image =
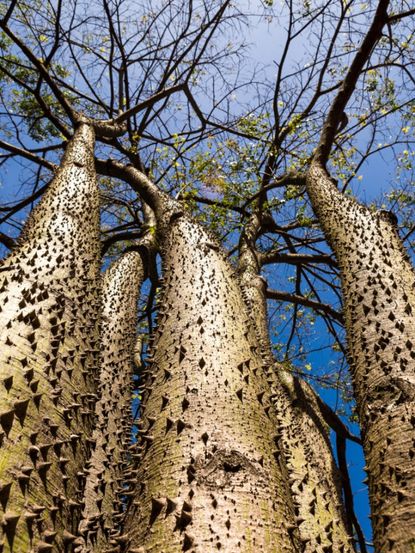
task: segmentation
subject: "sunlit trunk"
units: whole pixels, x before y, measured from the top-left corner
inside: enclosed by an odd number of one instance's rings
[[[301,550],[293,515],[293,508],[276,438],[276,420],[271,407],[269,387],[264,374],[255,332],[244,304],[237,278],[216,243],[196,224],[183,215],[177,215],[162,224],[164,283],[159,308],[158,322],[143,399],[143,423],[140,439],[142,458],[139,468],[137,493],[127,513],[125,528],[132,550],[159,553],[191,551],[201,553],[221,551],[225,553],[246,552],[296,552]]]
[[[99,221],[99,202],[93,156],[94,132],[88,125],[81,125],[68,145],[60,167],[43,198],[30,216],[16,248],[0,266],[0,427],[1,432],[0,501],[3,512],[4,551],[18,552],[37,551],[41,553],[66,551],[73,544],[82,508],[82,490],[85,477],[85,461],[89,457],[97,374]]]
[[[372,212],[352,199],[340,194],[324,169],[315,163],[310,169],[307,180],[308,193],[327,238],[337,258],[341,272],[349,356],[365,449],[376,551],[408,552],[415,548],[415,337],[414,312],[415,308],[414,273],[399,237],[393,216],[386,212]]]
[[[272,388],[274,409],[278,420],[279,446],[282,450],[288,474],[291,492],[295,507],[296,521],[304,553],[344,552],[353,552],[353,548],[345,520],[341,489],[341,478],[333,456],[330,441],[330,431],[323,417],[314,392],[306,382],[293,377],[283,366],[275,363],[269,338],[267,311],[267,304],[265,294],[266,285],[259,273],[260,269],[255,252],[255,239],[261,224],[258,216],[254,214],[246,225],[240,244],[239,268],[241,284],[245,300],[256,329],[266,374]]]
[[[129,490],[126,485],[127,469],[131,464],[128,450],[131,440],[131,392],[133,360],[137,319],[137,303],[141,285],[144,277],[144,269],[141,255],[135,250],[126,253],[105,272],[102,287],[101,366],[99,394],[100,398],[96,406],[97,424],[93,434],[93,440],[96,445],[88,464],[88,475],[86,479],[84,496],[85,506],[80,527],[80,532],[86,544],[78,550],[85,552],[101,552],[105,546],[109,545],[110,540],[116,540],[119,536],[116,531],[119,524],[123,509],[122,496]]]

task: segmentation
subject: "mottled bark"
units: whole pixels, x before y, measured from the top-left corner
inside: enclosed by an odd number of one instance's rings
[[[265,295],[266,283],[259,273],[260,267],[255,250],[255,240],[263,222],[258,214],[253,214],[247,224],[241,237],[239,263],[240,278],[245,300],[255,326],[267,377],[272,389],[272,399],[278,421],[279,445],[283,453],[288,475],[303,553],[350,552],[354,550],[345,519],[342,502],[341,479],[332,451],[330,441],[330,431],[322,415],[315,393],[307,383],[296,378],[274,360],[269,339],[266,299]]]
[[[68,145],[60,167],[39,205],[32,212],[16,247],[2,264],[0,275],[0,432],[1,441],[0,484],[0,501],[2,512],[2,551],[21,553],[35,550],[40,553],[68,551],[73,543],[82,507],[81,503],[85,461],[89,455],[97,372],[97,357],[99,222],[99,202],[93,156],[94,132],[88,125],[80,125]]]
[[[84,496],[85,506],[79,531],[86,543],[78,549],[84,553],[104,551],[107,545],[109,550],[119,537],[116,531],[123,511],[121,498],[128,490],[128,477],[133,475],[125,473],[131,462],[128,449],[131,441],[131,392],[133,360],[137,318],[137,303],[140,289],[144,276],[144,268],[141,256],[137,251],[128,251],[105,272],[102,288],[101,365],[99,394],[100,398],[96,405],[97,424],[93,434],[93,440],[96,444],[88,464],[88,475],[86,479]]]
[[[138,486],[136,495],[126,515],[125,531],[130,541],[129,552],[168,553],[187,551],[206,553],[220,550],[225,553],[246,552],[296,552],[301,550],[290,495],[275,438],[276,419],[271,408],[269,387],[265,377],[253,327],[245,307],[237,279],[218,246],[201,228],[182,214],[176,213],[168,221],[162,221],[164,280],[163,290],[143,401],[143,424],[140,434],[141,462],[138,469]]]
[[[314,209],[338,261],[341,272],[349,356],[364,443],[368,475],[374,537],[376,551],[408,552],[415,549],[415,329],[413,314],[415,307],[414,272],[399,238],[394,217],[388,212],[372,212],[352,199],[339,193],[324,168],[315,162],[308,173],[307,187]]]

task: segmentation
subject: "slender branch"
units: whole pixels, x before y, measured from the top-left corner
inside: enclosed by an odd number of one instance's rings
[[[412,235],[415,230],[415,225],[412,225],[412,226],[402,239],[403,243],[404,242]]]
[[[345,510],[349,522],[354,528],[356,532],[361,553],[367,553],[365,538],[355,513],[354,507],[353,494],[347,465],[346,452],[346,441],[345,436],[336,432],[336,446],[339,469],[342,477],[342,486],[344,494]]]
[[[12,250],[15,245],[15,241],[13,239],[2,232],[0,232],[0,242],[9,249]]]
[[[325,421],[336,433],[336,434],[357,444],[362,445],[362,442],[360,438],[352,433],[350,431],[340,418],[332,409],[328,404],[324,402],[318,394],[313,390],[316,400],[319,406],[321,412]]]
[[[333,257],[327,254],[297,254],[293,253],[287,254],[280,253],[277,251],[272,251],[267,253],[257,252],[258,259],[261,266],[272,263],[284,263],[296,265],[300,264],[321,263],[334,267],[337,267],[337,263]]]
[[[388,20],[387,9],[389,4],[389,0],[380,0],[372,23],[367,33],[348,70],[341,86],[330,108],[322,129],[321,137],[314,156],[315,160],[322,165],[325,165],[329,156],[334,140],[344,115],[345,108],[349,100],[355,89],[356,84],[362,72],[364,66],[371,54],[374,47],[382,35],[382,29]]]
[[[342,314],[335,310],[329,305],[316,301],[312,300],[301,295],[288,293],[288,292],[270,289],[268,288],[266,291],[266,298],[271,299],[288,302],[297,305],[301,305],[311,308],[329,315],[338,322],[343,325],[344,323],[344,319]]]
[[[186,85],[180,84],[167,88],[156,93],[149,98],[125,111],[119,115],[115,118],[108,121],[108,125],[109,124],[119,125],[124,122],[132,116],[135,115],[141,111],[150,107],[154,104],[163,99],[167,98],[176,92],[184,90],[185,86]]]
[[[220,207],[224,209],[234,211],[241,214],[246,216],[248,215],[247,211],[240,207],[236,205],[230,205],[222,201],[195,195],[191,193],[187,195],[183,194],[177,197],[178,200],[186,202],[187,200],[192,201],[199,203]]]
[[[126,132],[126,127],[122,122],[118,124],[111,120],[105,121],[94,120],[83,114],[78,113],[73,107],[60,88],[54,80],[47,69],[46,64],[31,51],[22,40],[9,29],[3,20],[0,20],[0,27],[7,35],[19,48],[39,73],[41,78],[46,82],[63,109],[73,124],[87,123],[93,126],[98,136],[103,137],[115,137],[120,136]]]
[[[125,231],[127,232],[122,232],[115,234],[108,238],[103,241],[101,245],[101,256],[103,257],[112,245],[120,241],[133,240],[139,239],[143,237],[143,232],[141,231],[134,232],[130,231]]]
[[[4,17],[1,21],[0,25],[7,25],[8,21],[12,14],[17,3],[17,0],[12,0],[8,9]]]
[[[0,140],[0,148],[23,157],[42,166],[43,166],[52,171],[56,171],[57,167],[56,165],[43,158],[36,155],[30,151],[11,144],[5,141]]]
[[[7,35],[19,48],[38,71],[40,75],[48,85],[66,113],[71,121],[75,121],[75,111],[73,107],[56,84],[47,69],[45,64],[41,59],[37,58],[33,52],[29,49],[23,41],[9,29],[3,19],[0,23],[0,26]]]
[[[406,17],[407,17],[411,16],[415,14],[415,9],[411,9],[404,12],[396,14],[391,15],[388,19],[388,23],[394,23]]]
[[[256,193],[248,199],[242,207],[244,209],[258,198],[264,193],[270,190],[277,188],[285,187],[289,185],[294,186],[304,186],[306,182],[305,175],[297,173],[288,173],[282,177],[271,182],[265,186],[264,186]]]

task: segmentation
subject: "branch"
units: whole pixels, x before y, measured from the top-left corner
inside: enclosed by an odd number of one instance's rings
[[[324,167],[330,154],[331,148],[343,117],[345,108],[349,100],[355,89],[356,84],[365,64],[368,60],[374,47],[382,35],[382,29],[388,20],[387,9],[389,4],[389,0],[380,0],[373,21],[345,76],[339,91],[334,100],[330,108],[323,127],[319,143],[315,152],[314,159]]]
[[[362,446],[362,442],[360,438],[352,433],[350,431],[340,418],[332,409],[328,404],[324,402],[318,394],[313,390],[313,393],[318,404],[322,415],[326,423],[335,431],[337,435],[354,442]]]
[[[247,216],[248,214],[244,209],[238,206],[234,205],[229,205],[228,203],[210,198],[207,198],[193,194],[192,193],[188,194],[184,193],[185,194],[179,194],[176,199],[180,201],[194,201],[198,203],[215,206],[228,210],[234,211],[243,215]]]
[[[11,250],[13,249],[15,245],[15,241],[11,238],[2,232],[0,232],[0,242],[9,249]]]
[[[151,106],[157,102],[163,99],[168,97],[176,92],[181,91],[185,89],[185,85],[179,84],[165,89],[160,91],[156,93],[146,100],[127,110],[119,115],[115,118],[107,121],[107,123],[119,126],[120,124],[124,122],[130,117]]]
[[[388,23],[394,23],[406,17],[408,17],[415,14],[415,9],[412,9],[407,11],[389,16],[388,21]]]
[[[11,144],[0,139],[0,148],[23,157],[42,166],[43,166],[52,171],[55,171],[58,166],[50,162],[43,158],[39,157],[30,151]]]
[[[261,266],[272,263],[284,263],[296,265],[300,264],[319,263],[323,263],[333,267],[337,267],[337,262],[330,255],[324,254],[296,254],[292,253],[288,254],[283,254],[276,251],[267,253],[257,252],[258,259]]]
[[[244,209],[251,203],[266,192],[273,189],[288,186],[288,185],[295,186],[305,186],[306,182],[306,176],[299,173],[288,173],[282,177],[269,183],[248,199],[242,207]]]
[[[288,302],[297,305],[302,305],[316,310],[324,313],[330,316],[341,324],[344,325],[344,319],[342,314],[332,308],[330,305],[315,301],[298,294],[291,294],[287,292],[270,289],[268,288],[266,291],[266,298],[271,299]]]
[[[73,124],[86,123],[92,125],[98,137],[116,137],[120,136],[126,132],[126,127],[123,123],[117,124],[111,120],[106,121],[94,120],[83,114],[77,112],[69,101],[65,96],[48,71],[45,63],[32,52],[21,39],[8,28],[4,19],[0,21],[0,27],[7,35],[20,49],[48,85],[57,100]]]
[[[110,159],[105,161],[100,159],[95,159],[96,170],[100,174],[105,176],[117,178],[129,184],[155,212],[162,210],[168,201],[173,202],[167,195],[142,172],[131,165],[125,165],[116,160]]]
[[[347,465],[346,452],[346,441],[344,436],[337,433],[336,436],[336,444],[338,464],[342,479],[342,486],[344,494],[345,510],[346,516],[349,520],[349,524],[353,526],[357,535],[361,553],[367,553],[367,550],[364,535],[355,513],[354,508],[353,494]]]
[[[143,231],[133,232],[127,231],[125,232],[117,233],[106,239],[101,243],[101,256],[103,257],[111,246],[117,242],[127,240],[134,240],[139,239],[143,237]]]
[[[17,0],[12,0],[8,9],[4,17],[1,21],[0,24],[3,25],[7,25],[8,21],[12,14],[17,3]]]
[[[49,86],[56,98],[59,102],[71,121],[75,121],[75,110],[51,77],[43,61],[35,56],[35,55],[18,36],[13,33],[7,26],[7,22],[4,19],[0,22],[0,26],[6,34],[20,49],[37,70],[41,76]]]

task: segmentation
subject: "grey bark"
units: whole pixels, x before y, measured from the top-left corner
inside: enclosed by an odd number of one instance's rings
[[[117,531],[123,511],[122,497],[128,494],[128,481],[132,476],[131,456],[129,448],[131,441],[131,392],[134,348],[136,336],[137,310],[137,302],[144,275],[144,268],[141,255],[136,251],[128,251],[105,272],[102,285],[101,366],[99,392],[100,398],[96,405],[97,422],[93,435],[95,448],[89,460],[84,496],[85,505],[79,531],[85,543],[78,550],[84,552],[102,552],[117,544],[121,536]]]
[[[315,393],[307,383],[294,377],[282,365],[275,363],[269,338],[265,281],[260,275],[261,268],[255,249],[255,241],[263,223],[259,214],[254,213],[246,225],[240,241],[239,270],[244,297],[256,329],[266,372],[273,394],[272,399],[278,422],[279,444],[285,461],[303,553],[346,552],[354,551],[342,501],[341,477],[331,449],[329,427],[325,422]]]
[[[40,553],[67,551],[74,541],[81,510],[85,463],[90,453],[90,433],[92,429],[98,362],[98,344],[99,202],[93,156],[94,132],[88,125],[80,125],[68,145],[60,167],[43,198],[31,214],[15,249],[2,263],[0,275],[0,430],[1,445],[0,482],[0,503],[2,511],[2,551],[22,553],[33,550]]]
[[[195,223],[176,210],[168,220],[158,211],[163,251],[164,279],[163,291],[143,400],[143,423],[140,434],[141,461],[138,467],[138,484],[135,497],[126,514],[125,527],[130,553],[145,552],[169,553],[187,551],[203,553],[216,551],[231,552],[296,552],[301,550],[291,499],[276,440],[276,421],[254,329],[246,310],[237,280],[215,241]]]
[[[412,551],[415,547],[415,332],[413,312],[415,308],[415,281],[413,269],[399,237],[394,215],[382,211],[374,213],[338,191],[324,168],[315,161],[308,172],[307,189],[315,211],[338,261],[341,273],[350,364],[364,443],[369,484],[375,547],[378,552],[393,551],[398,553]]]

